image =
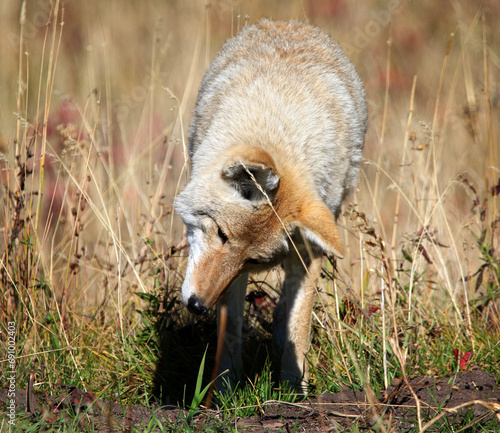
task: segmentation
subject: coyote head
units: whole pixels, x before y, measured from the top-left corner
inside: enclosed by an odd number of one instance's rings
[[[342,247],[333,215],[308,183],[306,173],[291,162],[283,162],[277,166],[269,153],[259,147],[235,147],[227,154],[219,158],[217,163],[202,170],[193,171],[191,180],[175,202],[175,209],[185,222],[190,250],[186,274],[182,289],[182,299],[192,313],[203,314],[219,300],[234,279],[244,272],[257,272],[278,265],[290,252],[290,236],[299,232],[310,244],[312,248],[330,252],[342,258]]]

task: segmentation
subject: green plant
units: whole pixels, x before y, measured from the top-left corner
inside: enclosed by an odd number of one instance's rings
[[[219,409],[228,416],[233,417],[247,417],[257,413],[263,413],[265,405],[271,402],[282,401],[280,402],[294,403],[298,398],[297,394],[285,383],[277,387],[272,379],[272,372],[268,359],[261,373],[257,374],[254,380],[241,383],[233,390],[221,392],[216,391],[215,394]]]
[[[196,385],[193,398],[191,402],[188,406],[190,413],[191,417],[196,410],[204,399],[208,392],[211,386],[211,383],[207,384],[203,390],[201,389],[203,380],[203,376],[205,367],[205,360],[207,351],[206,349],[201,361],[197,376]]]

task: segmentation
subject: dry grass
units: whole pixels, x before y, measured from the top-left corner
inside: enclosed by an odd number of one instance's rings
[[[225,40],[246,22],[266,16],[278,19],[303,18],[328,30],[344,46],[365,82],[370,107],[370,125],[358,191],[338,223],[343,229],[347,253],[338,270],[337,283],[327,277],[320,288],[331,295],[316,311],[318,338],[331,342],[332,351],[316,347],[311,357],[319,364],[331,362],[337,373],[356,369],[355,354],[334,355],[335,349],[356,350],[347,336],[356,322],[375,320],[380,345],[369,350],[380,367],[379,384],[387,384],[397,371],[412,373],[407,361],[416,362],[410,345],[425,341],[432,331],[444,332],[450,348],[482,354],[495,349],[500,329],[498,300],[499,180],[500,32],[498,26],[500,7],[492,0],[480,6],[468,1],[365,2],[354,5],[346,1],[215,1],[210,3],[177,1],[65,2],[40,0],[32,2],[3,2],[0,6],[0,80],[1,222],[0,235],[0,315],[2,322],[17,321],[20,371],[37,371],[40,388],[52,389],[59,378],[78,377],[79,386],[92,388],[93,381],[111,395],[114,369],[125,385],[121,390],[140,396],[139,382],[151,382],[156,358],[134,340],[143,331],[145,318],[135,311],[147,309],[167,291],[166,302],[149,311],[170,315],[170,320],[190,324],[176,301],[187,253],[180,219],[172,213],[172,200],[187,179],[185,136],[203,70]],[[452,363],[451,352],[437,368],[423,361],[419,369],[436,373]],[[320,368],[314,372],[319,387],[329,385]],[[64,374],[48,374],[45,369],[56,368],[62,361]],[[498,372],[485,355],[477,363]],[[147,359],[145,371],[139,369],[140,358]],[[373,382],[367,369],[358,375]],[[362,345],[370,344],[368,336],[359,337]]]

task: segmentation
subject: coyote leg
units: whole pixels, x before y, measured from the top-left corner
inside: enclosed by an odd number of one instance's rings
[[[284,265],[286,275],[282,290],[282,294],[274,314],[274,327],[273,331],[275,340],[282,354],[281,361],[281,373],[280,377],[282,382],[288,381],[298,392],[306,393],[308,384],[308,369],[306,357],[310,342],[311,315],[316,291],[316,286],[321,268],[322,260],[322,255],[314,255],[308,258],[307,253],[302,255],[306,268],[295,252],[285,260]]]

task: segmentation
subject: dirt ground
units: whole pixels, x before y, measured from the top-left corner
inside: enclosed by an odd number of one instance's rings
[[[327,393],[313,399],[307,399],[295,404],[286,404],[278,402],[268,402],[253,416],[234,420],[230,423],[233,429],[257,432],[337,432],[356,425],[362,429],[377,429],[377,422],[383,421],[393,432],[418,431],[417,410],[414,397],[418,395],[422,427],[441,413],[442,418],[428,430],[437,432],[443,423],[464,426],[464,420],[468,419],[473,424],[489,422],[500,427],[500,389],[494,376],[484,371],[459,372],[456,376],[439,378],[415,377],[410,380],[413,393],[403,380],[395,380],[378,400],[363,391],[355,392],[346,388],[335,394]],[[24,392],[17,393],[18,409],[35,411],[46,414],[48,423],[54,422],[71,407],[87,415],[81,416],[82,430],[90,423],[94,425],[94,431],[105,432],[130,431],[131,425],[141,429],[148,425],[152,411],[158,420],[171,426],[185,426],[185,418],[188,414],[176,407],[142,406],[123,407],[118,403],[98,400],[90,393],[86,393],[73,387],[61,387],[59,395],[46,398],[28,393]],[[211,425],[220,425],[220,414],[214,410],[207,410],[196,414],[192,421],[195,430],[202,431]],[[0,391],[0,400],[5,403],[7,391]],[[31,397],[33,405],[28,401]]]

